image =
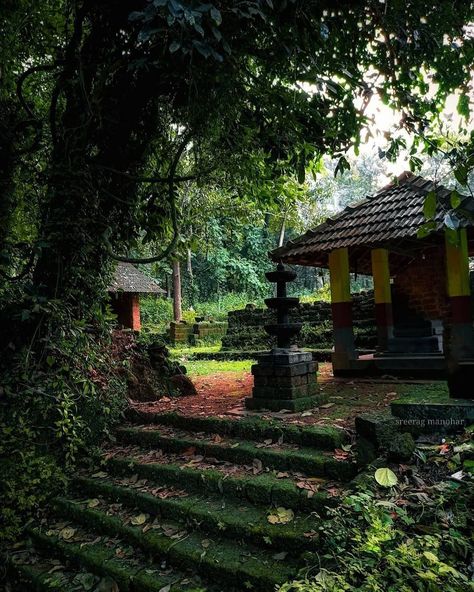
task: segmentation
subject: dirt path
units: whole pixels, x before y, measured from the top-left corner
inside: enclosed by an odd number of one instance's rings
[[[398,381],[358,381],[347,379],[336,379],[332,376],[330,364],[319,364],[318,381],[322,390],[328,393],[328,402],[319,408],[301,413],[264,413],[264,417],[285,417],[286,422],[301,424],[325,424],[338,425],[347,429],[353,429],[355,416],[367,411],[384,408],[395,398],[404,392],[408,386]],[[244,399],[251,395],[253,381],[250,372],[218,372],[211,375],[199,376],[191,376],[198,392],[196,396],[177,398],[165,397],[155,402],[137,403],[136,407],[141,410],[151,412],[175,411],[188,416],[202,416],[239,417],[256,414],[245,410]]]

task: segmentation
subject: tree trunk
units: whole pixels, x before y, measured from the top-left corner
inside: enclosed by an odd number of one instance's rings
[[[285,235],[286,219],[286,212],[285,214],[282,221],[279,238],[278,244],[278,248],[279,247],[283,246],[284,242]]]
[[[193,282],[194,278],[193,274],[192,259],[192,254],[191,249],[187,249],[187,269],[191,285]]]
[[[182,319],[182,309],[181,286],[181,280],[180,265],[179,261],[175,260],[173,262],[173,308],[174,318],[175,322],[180,322]]]

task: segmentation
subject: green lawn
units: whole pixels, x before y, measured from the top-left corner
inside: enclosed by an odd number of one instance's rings
[[[189,375],[200,376],[215,374],[221,372],[240,372],[242,373],[250,371],[251,365],[256,363],[252,360],[224,361],[206,360],[193,361],[183,362],[187,369]]]
[[[216,353],[220,351],[221,347],[221,343],[219,342],[216,344],[211,345],[195,346],[189,346],[188,344],[178,345],[168,348],[172,357],[179,358],[185,356],[192,355],[198,353]]]

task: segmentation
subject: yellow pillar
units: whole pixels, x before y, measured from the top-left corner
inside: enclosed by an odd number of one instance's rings
[[[446,276],[447,292],[451,311],[450,324],[448,331],[449,339],[444,341],[447,347],[445,354],[447,360],[448,374],[448,381],[451,396],[472,398],[472,385],[468,379],[460,378],[459,361],[474,358],[474,336],[472,320],[469,273],[469,261],[467,237],[466,229],[461,229],[455,232],[446,230],[445,239],[446,265]]]
[[[329,255],[330,286],[331,288],[331,303],[347,302],[351,300],[350,287],[349,257],[347,248],[333,250]]]
[[[451,231],[447,232],[445,236],[446,256],[446,265],[447,293],[450,298],[470,295],[469,274],[469,261],[466,229],[461,229],[455,233]]]
[[[375,309],[379,350],[387,350],[388,341],[393,335],[393,317],[389,262],[389,253],[387,249],[380,248],[372,250],[371,255],[373,281],[374,283],[374,291]]]
[[[336,373],[346,370],[350,370],[351,366],[350,361],[356,358],[352,318],[352,308],[350,288],[349,254],[347,248],[333,250],[329,255],[329,263],[331,294],[331,301],[333,325],[334,350],[333,361],[333,371]]]

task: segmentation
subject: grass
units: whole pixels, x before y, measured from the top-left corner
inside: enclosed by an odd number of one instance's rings
[[[176,345],[168,348],[172,357],[181,358],[198,353],[216,353],[220,351],[221,347],[221,342],[210,345],[196,346],[190,346],[186,344],[180,345]]]
[[[189,375],[194,376],[203,376],[215,374],[223,372],[235,372],[243,374],[250,371],[251,365],[255,363],[253,360],[220,361],[211,360],[199,360],[188,362],[184,361],[186,367]]]

